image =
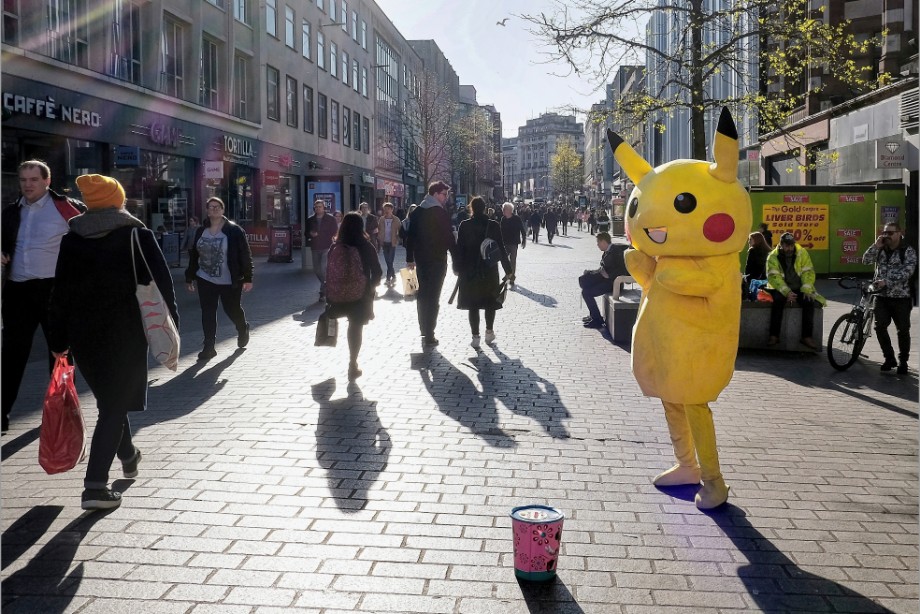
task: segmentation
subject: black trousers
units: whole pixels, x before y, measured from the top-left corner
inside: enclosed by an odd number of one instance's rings
[[[202,314],[202,327],[204,335],[204,346],[213,345],[216,339],[217,323],[217,311],[218,301],[222,306],[224,311],[234,324],[238,334],[243,332],[246,328],[245,314],[241,305],[242,285],[219,285],[196,277],[199,298]]]
[[[84,488],[91,489],[98,489],[105,488],[108,484],[110,468],[116,456],[123,461],[132,459],[135,453],[127,411],[123,410],[100,412],[91,441],[84,483]]]
[[[909,357],[911,341],[910,334],[910,314],[912,307],[912,301],[911,297],[899,298],[877,297],[875,307],[875,332],[886,360],[893,360],[895,356],[888,328],[892,321],[895,325],[899,349],[898,356],[900,362],[906,363]]]
[[[7,281],[3,288],[2,313],[3,324],[2,331],[2,352],[0,374],[2,381],[0,396],[2,400],[2,418],[4,430],[8,425],[8,419],[17,397],[27,363],[31,352],[35,331],[40,325],[47,343],[49,318],[48,313],[50,297],[53,284],[53,278],[19,282]],[[55,362],[49,350],[49,374]]]
[[[771,306],[769,336],[780,337],[783,314],[786,307],[786,297],[776,290],[769,290],[774,300]],[[806,298],[804,294],[797,292],[798,300],[802,310],[802,319],[801,338],[811,337],[813,331],[814,313],[815,305],[814,301]]]
[[[447,270],[447,259],[427,262],[416,262],[416,269],[419,287],[416,300],[420,333],[426,337],[434,337],[439,311],[439,302],[442,289]]]

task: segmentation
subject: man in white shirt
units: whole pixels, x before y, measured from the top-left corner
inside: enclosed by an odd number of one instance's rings
[[[394,263],[395,251],[399,241],[399,230],[401,222],[394,214],[394,205],[388,202],[383,204],[383,215],[379,218],[378,227],[378,232],[379,246],[378,251],[382,251],[387,266],[386,279],[387,286],[395,283],[396,275],[393,263]]]
[[[9,425],[9,416],[16,399],[32,346],[35,331],[40,325],[47,341],[48,327],[48,308],[61,239],[69,230],[68,220],[86,210],[80,201],[63,197],[50,189],[51,175],[48,165],[38,159],[21,163],[18,170],[22,197],[2,210],[0,249],[5,281],[2,306],[2,375],[2,431],[6,432]],[[49,352],[49,372],[54,359]]]

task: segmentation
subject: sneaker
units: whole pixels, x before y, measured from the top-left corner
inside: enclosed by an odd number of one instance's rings
[[[585,323],[592,321],[593,317],[589,315],[582,318],[582,322]]]
[[[880,371],[886,372],[891,370],[898,366],[897,361],[893,358],[886,358],[884,362],[880,367]]]
[[[198,355],[198,361],[203,362],[211,359],[217,356],[217,352],[213,345],[211,346],[206,346]]]
[[[135,447],[135,453],[131,459],[122,461],[123,474],[125,478],[135,478],[138,474],[138,465],[142,457],[141,451]]]
[[[85,510],[98,510],[113,509],[119,507],[121,503],[121,493],[105,488],[99,489],[85,489],[82,494],[81,499],[81,508]]]
[[[488,344],[492,344],[495,340],[496,336],[493,330],[486,330],[484,338],[485,343]]]
[[[810,337],[802,338],[800,342],[811,349],[816,350],[818,346],[814,340]]]
[[[600,329],[604,327],[604,320],[595,320],[593,319],[583,325],[585,328],[594,329]]]
[[[470,345],[475,349],[479,349],[480,347],[480,336],[478,335],[472,335],[472,339]]]
[[[425,336],[423,339],[423,345],[428,347],[437,346],[440,342],[433,336]]]
[[[908,374],[908,364],[905,362],[903,362],[898,365],[897,370],[897,374],[901,375],[905,375]]]
[[[770,336],[767,343],[768,346],[773,346],[778,344],[779,342],[779,338],[775,336]]]
[[[358,366],[356,362],[349,363],[348,374],[348,378],[351,382],[361,376],[363,372]]]
[[[244,330],[238,333],[238,348],[245,348],[250,340],[250,324],[247,322]]]

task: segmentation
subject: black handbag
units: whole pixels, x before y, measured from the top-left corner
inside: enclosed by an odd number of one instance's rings
[[[317,325],[314,345],[317,347],[335,347],[337,342],[337,333],[338,323],[336,319],[329,317],[328,310],[320,315]]]

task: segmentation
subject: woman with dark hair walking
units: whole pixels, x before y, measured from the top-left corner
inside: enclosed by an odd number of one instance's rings
[[[250,328],[241,305],[242,292],[249,292],[252,288],[253,262],[250,248],[244,230],[224,216],[225,205],[220,198],[210,197],[206,203],[207,218],[202,226],[197,229],[189,254],[189,264],[185,273],[185,279],[188,291],[195,293],[197,287],[202,314],[202,326],[204,337],[203,349],[198,355],[198,361],[206,361],[216,356],[217,308],[219,301],[235,326],[238,334],[237,344],[241,349],[249,343]]]
[[[461,223],[458,232],[456,255],[454,262],[454,270],[458,277],[458,309],[468,310],[472,337],[471,346],[478,349],[480,345],[480,309],[485,311],[485,343],[490,344],[495,340],[494,325],[496,311],[502,308],[497,262],[487,263],[483,256],[483,251],[488,245],[483,245],[486,240],[493,241],[498,250],[499,258],[507,277],[513,270],[502,238],[499,224],[485,215],[485,201],[477,196],[472,198],[469,204],[470,218]]]
[[[376,287],[379,283],[383,273],[374,247],[366,234],[364,218],[357,212],[349,212],[343,218],[335,243],[330,251],[327,269],[327,315],[332,318],[347,317],[349,322],[347,336],[350,360],[348,370],[348,379],[353,380],[363,374],[356,361],[363,341],[363,327],[374,318],[373,304]],[[364,285],[359,298],[344,300],[340,297],[349,298],[353,288]],[[356,263],[360,259],[360,268]]]

